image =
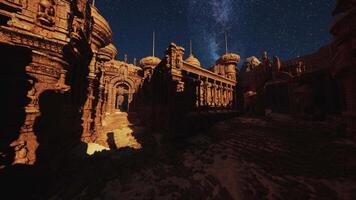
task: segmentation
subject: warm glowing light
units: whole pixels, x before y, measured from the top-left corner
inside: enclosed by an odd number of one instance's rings
[[[87,146],[87,155],[93,155],[98,152],[106,151],[111,150],[107,147],[105,147],[95,143],[88,143]]]

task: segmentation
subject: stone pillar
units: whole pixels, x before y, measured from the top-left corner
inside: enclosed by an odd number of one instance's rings
[[[194,81],[195,87],[195,99],[196,103],[195,104],[196,108],[200,107],[200,82],[201,81],[198,80]]]
[[[200,81],[199,89],[200,91],[199,97],[200,99],[199,98],[200,102],[200,106],[204,106],[206,101],[205,102],[205,98],[206,94],[205,96],[206,91],[204,87],[204,82],[202,81]]]
[[[228,89],[225,85],[224,90],[224,107],[226,108],[228,104],[228,95],[227,97],[228,91],[227,92]]]
[[[83,110],[83,115],[82,117],[83,123],[82,127],[83,125],[82,141],[87,142],[91,141],[90,140],[91,134],[92,136],[91,124],[94,120],[93,118],[92,120],[93,104],[93,100],[95,99],[94,94],[94,81],[95,81],[94,77],[89,76],[88,79],[88,85],[86,102],[85,102]]]
[[[216,103],[216,88],[215,84],[216,83],[212,84],[211,89],[211,100],[212,98],[211,102],[211,106],[214,107],[215,107]]]
[[[221,105],[221,90],[220,85],[217,85],[217,107],[220,107]]]
[[[231,108],[233,99],[233,90],[231,85],[229,85],[227,91],[228,89],[228,95],[227,102],[229,106],[229,108]]]
[[[30,100],[29,104],[25,108],[25,120],[20,130],[20,135],[18,139],[9,145],[14,148],[15,152],[15,156],[13,164],[29,164],[31,165],[35,163],[36,159],[36,150],[38,146],[37,138],[34,132],[33,127],[36,119],[40,114],[39,105],[38,103],[39,93],[36,88],[36,84],[34,84],[32,80],[28,81],[32,84],[32,88],[28,92],[27,96]]]
[[[219,97],[219,104],[222,108],[224,105],[224,89],[222,85],[222,83],[219,87],[219,92],[220,90]]]
[[[207,93],[206,96],[206,102],[208,106],[212,106],[212,93],[211,82],[210,84],[207,80],[205,84]]]
[[[98,101],[97,105],[95,109],[96,114],[95,117],[95,133],[96,135],[100,133],[102,130],[103,111],[104,98],[104,91],[105,89],[103,85],[101,84],[100,83],[98,98],[99,98]]]
[[[215,82],[213,88],[214,86],[214,107],[218,107],[219,99],[219,95],[218,97],[219,91],[218,90],[218,86]]]
[[[116,108],[115,109],[116,101],[116,88],[112,88],[111,91],[111,99],[110,103],[109,107],[110,105],[109,113],[113,113],[114,112]]]
[[[108,90],[107,88],[108,93],[108,97],[106,106],[106,110],[107,114],[108,114],[112,113],[112,109],[113,97],[113,92],[114,88],[111,87],[113,87],[112,84],[108,84]]]

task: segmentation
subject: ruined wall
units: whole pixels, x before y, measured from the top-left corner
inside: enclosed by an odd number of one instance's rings
[[[258,114],[264,114],[266,110],[278,113],[288,113],[303,117],[310,117],[316,119],[322,119],[327,115],[331,115],[339,114],[343,108],[343,94],[340,87],[340,80],[336,78],[332,75],[331,70],[333,65],[332,60],[334,53],[331,45],[326,45],[315,53],[287,61],[281,62],[278,57],[274,57],[272,62],[265,51],[262,55],[262,63],[255,57],[248,58],[241,69],[240,78],[241,89],[244,95],[243,97],[244,104],[243,108],[246,112]]]
[[[331,30],[331,34],[334,36],[333,47],[335,50],[335,55],[333,58],[333,74],[342,80],[343,90],[345,95],[346,109],[344,113],[345,118],[348,122],[348,130],[355,139],[356,127],[356,94],[355,96],[356,87],[355,89],[356,81],[356,26],[355,22],[356,18],[356,4],[354,0],[347,0],[345,1],[338,1],[335,9],[333,13],[334,16],[337,16]]]

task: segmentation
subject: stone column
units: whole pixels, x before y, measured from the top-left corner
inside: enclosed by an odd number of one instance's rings
[[[212,95],[211,82],[210,84],[207,80],[205,84],[206,88],[206,98],[205,98],[207,106],[211,106],[212,104]]]
[[[226,90],[228,89],[225,85],[224,90],[224,96],[223,94],[224,98],[224,107],[226,108],[228,104],[228,100],[227,95],[228,91]]]
[[[32,80],[29,80],[30,84],[32,84],[32,88],[28,92],[27,96],[30,100],[29,104],[25,108],[25,120],[20,130],[20,136],[16,141],[12,142],[10,146],[14,148],[15,152],[15,156],[13,164],[29,164],[31,165],[35,163],[36,159],[36,150],[38,146],[37,138],[34,132],[33,126],[37,117],[40,116],[39,104],[38,103],[39,93],[36,88],[36,84],[34,84]]]
[[[113,95],[113,91],[114,89],[112,88],[112,84],[108,84],[108,90],[107,88],[108,95],[107,104],[106,102],[107,106],[106,104],[106,110],[107,114],[113,113],[112,112],[112,107]]]
[[[217,93],[216,96],[217,98],[216,99],[217,103],[217,107],[220,107],[221,97],[221,90],[219,85],[217,85],[216,89]]]
[[[220,90],[219,97],[219,104],[222,108],[224,105],[224,89],[222,85],[222,83],[219,87],[219,92]]]
[[[91,123],[95,120],[93,119],[92,119],[93,105],[93,100],[95,99],[94,94],[94,86],[95,78],[90,76],[88,76],[88,82],[87,97],[86,101],[84,105],[83,112],[82,121],[83,119],[83,127],[82,140],[85,142],[89,142],[93,130],[91,130]]]
[[[205,104],[205,95],[206,91],[204,87],[204,82],[202,81],[200,81],[199,90],[200,90],[199,97],[200,102],[200,106],[204,106]]]
[[[215,91],[216,87],[215,89],[215,84],[212,84],[211,89],[211,106],[214,107],[215,107],[216,100],[216,96],[214,95],[216,95]]]
[[[116,101],[116,88],[112,88],[111,91],[111,98],[109,107],[110,106],[109,112],[110,114],[114,112],[116,108],[115,109]]]
[[[233,90],[230,88],[233,86],[229,85],[227,89],[228,93],[227,103],[229,106],[229,108],[231,108],[230,105],[232,104],[233,98]]]

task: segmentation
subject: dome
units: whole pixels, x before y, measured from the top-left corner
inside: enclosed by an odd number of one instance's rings
[[[219,60],[220,62],[227,63],[234,63],[236,64],[240,62],[240,56],[236,54],[231,53],[227,53],[223,55]]]
[[[92,6],[91,9],[92,12],[91,13],[92,16],[94,21],[92,34],[93,44],[99,49],[104,47],[110,44],[112,40],[112,33],[113,35],[111,28],[109,24],[103,16],[101,15],[96,7]]]
[[[150,66],[157,66],[161,61],[162,60],[158,58],[153,56],[148,56],[150,57],[146,57],[140,60],[140,65],[141,67]]]
[[[108,45],[103,48],[101,48],[98,52],[98,57],[101,59],[107,60],[111,60],[115,58],[118,53],[118,51],[115,46],[112,43]]]
[[[201,64],[199,60],[195,57],[194,56],[193,54],[189,54],[191,55],[184,61],[187,63],[196,67],[201,67]]]

